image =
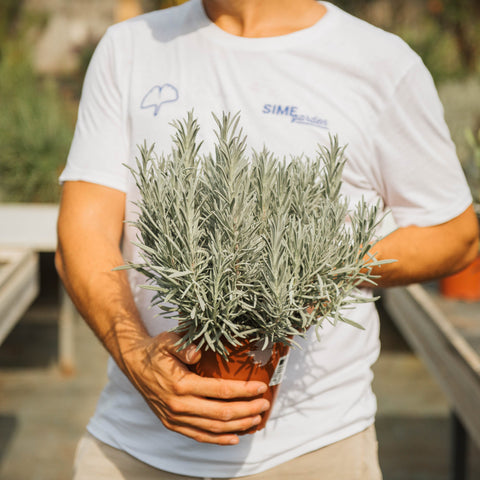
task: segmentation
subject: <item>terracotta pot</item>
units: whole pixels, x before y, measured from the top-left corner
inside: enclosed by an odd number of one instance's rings
[[[443,296],[448,298],[469,301],[480,301],[480,253],[475,260],[465,269],[456,274],[444,278],[440,280],[440,290]]]
[[[235,347],[228,347],[229,354],[228,361],[210,350],[202,351],[202,356],[199,362],[191,366],[191,370],[201,376],[208,377],[241,380],[255,380],[265,382],[269,387],[265,393],[254,398],[266,398],[270,403],[270,409],[262,414],[262,420],[260,424],[246,431],[236,433],[240,434],[253,433],[264,428],[269,416],[278,391],[279,386],[282,380],[288,358],[289,346],[279,343],[274,344],[263,351],[258,344],[245,340],[241,346]]]

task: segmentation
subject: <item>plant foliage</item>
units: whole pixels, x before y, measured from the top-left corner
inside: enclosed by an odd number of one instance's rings
[[[50,79],[40,79],[35,73],[32,66],[27,42],[20,37],[5,42],[1,47],[0,64],[0,103],[2,107],[0,118],[0,201],[29,202],[58,202],[60,189],[58,185],[58,177],[66,158],[73,133],[73,116],[68,110],[55,83]]]
[[[344,150],[333,137],[329,149],[319,146],[317,158],[295,157],[288,162],[277,158],[266,149],[247,155],[246,137],[239,127],[239,116],[227,114],[215,119],[217,126],[215,151],[203,157],[199,154],[200,145],[197,141],[198,124],[190,112],[186,120],[173,123],[176,129],[171,154],[156,157],[153,147],[141,146],[136,168],[131,170],[141,195],[138,218],[133,224],[138,228],[138,243],[143,263],[131,263],[121,268],[135,268],[151,280],[143,287],[155,291],[153,303],[178,318],[178,326],[173,330],[182,335],[182,346],[193,344],[227,355],[225,344],[235,345],[245,338],[262,342],[265,347],[271,342],[292,343],[291,336],[303,335],[310,326],[321,327],[324,321],[353,323],[345,316],[344,309],[352,303],[372,301],[359,295],[357,287],[364,281],[372,282],[371,266],[381,264],[369,255],[378,221],[378,209],[360,202],[353,212],[349,211],[347,201],[340,193],[342,171],[345,163]]]

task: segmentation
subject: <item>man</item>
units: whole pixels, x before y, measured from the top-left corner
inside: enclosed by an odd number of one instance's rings
[[[254,397],[266,389],[263,383],[200,378],[187,369],[201,357],[193,347],[178,353],[173,346],[179,337],[166,331],[173,325],[149,308],[149,293],[138,287],[145,281],[134,271],[128,276],[112,269],[139,255],[131,243],[136,232],[123,221],[134,218],[132,202],[138,194],[123,163],[133,164],[138,144],[155,142],[159,150],[170,150],[171,120],[183,118],[193,108],[201,126],[205,152],[213,145],[211,112],[239,111],[250,148],[260,148],[265,144],[279,155],[314,154],[317,144],[328,144],[328,134],[337,134],[348,147],[343,190],[352,203],[363,197],[369,204],[382,200],[399,227],[375,245],[377,259],[395,258],[397,262],[378,268],[380,286],[400,285],[434,278],[460,270],[472,260],[477,251],[477,225],[468,190],[444,121],[433,83],[420,60],[401,40],[354,18],[329,3],[304,0],[192,0],[184,5],[142,16],[110,28],[100,43],[86,75],[76,132],[66,168],[61,177],[64,185],[59,222],[58,270],[77,308],[110,353],[109,380],[77,452],[75,480],[98,478],[228,478],[242,476],[253,479],[304,478],[376,480],[380,478],[374,429],[375,398],[371,390],[371,366],[379,353],[378,318],[372,303],[358,307],[351,317],[366,328],[363,333],[347,325],[325,326],[320,344],[310,335],[291,355],[285,378],[267,428],[255,434],[239,437],[236,433],[257,424],[269,403]]]

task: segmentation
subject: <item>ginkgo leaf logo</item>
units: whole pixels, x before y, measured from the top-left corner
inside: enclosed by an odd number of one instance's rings
[[[144,97],[141,103],[141,108],[143,109],[154,108],[154,116],[157,116],[163,104],[174,102],[177,101],[179,97],[178,90],[172,85],[167,83],[162,85],[156,85],[151,88]]]

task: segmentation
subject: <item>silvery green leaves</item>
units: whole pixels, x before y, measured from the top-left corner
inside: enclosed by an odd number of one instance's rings
[[[139,217],[134,223],[138,230],[137,244],[144,262],[125,266],[142,272],[150,281],[144,287],[155,291],[153,303],[172,313],[179,320],[175,331],[181,334],[183,346],[194,343],[226,355],[225,346],[238,344],[242,339],[259,340],[266,346],[271,342],[292,343],[291,336],[303,335],[310,326],[320,327],[324,320],[350,322],[343,312],[350,303],[372,301],[359,295],[357,287],[363,281],[373,281],[369,267],[380,263],[368,257],[378,221],[377,208],[361,203],[350,213],[346,200],[340,195],[341,179],[345,158],[336,138],[331,138],[330,148],[320,147],[316,159],[301,157],[283,161],[266,151],[247,153],[246,138],[239,127],[239,117],[225,114],[216,120],[217,126],[215,151],[203,156],[199,156],[198,125],[191,112],[185,120],[173,123],[176,129],[171,153],[157,158],[151,148],[141,147],[136,169],[131,169],[142,199],[138,202]]]

